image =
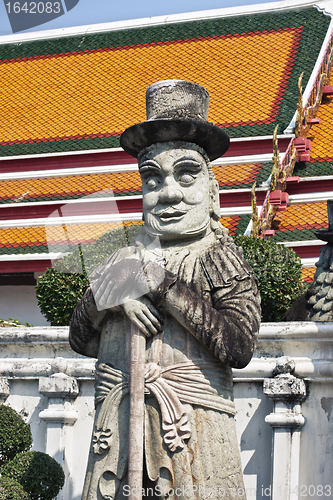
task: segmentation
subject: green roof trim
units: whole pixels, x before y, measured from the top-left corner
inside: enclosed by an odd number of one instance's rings
[[[310,177],[331,176],[333,175],[333,162],[327,161],[320,161],[322,162],[316,161],[318,162],[296,163],[293,174],[294,176],[298,176],[302,178]]]
[[[313,229],[298,229],[282,231],[276,231],[274,238],[274,241],[279,242],[306,241],[311,240],[315,240],[319,239],[315,236],[314,232],[318,230],[315,228]]]
[[[30,246],[26,245],[28,246],[21,246],[1,247],[0,250],[0,255],[6,255],[37,254],[41,254],[48,253],[50,248],[46,245],[36,245]]]

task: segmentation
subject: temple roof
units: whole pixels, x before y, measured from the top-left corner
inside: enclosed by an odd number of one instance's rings
[[[304,105],[308,106],[310,97],[321,102],[314,122],[307,136],[312,141],[309,161],[302,161],[297,157],[292,179],[284,186],[289,196],[289,205],[276,211],[271,227],[275,231],[274,240],[294,248],[302,258],[304,281],[311,281],[315,270],[313,266],[323,243],[316,239],[314,230],[327,227],[326,198],[333,195],[333,152],[331,126],[333,118],[333,98],[326,93],[321,99],[322,86],[318,83],[321,72],[329,71],[331,16],[319,6],[298,7],[293,5],[244,14],[225,14],[223,9],[202,17],[194,15],[177,19],[130,23],[85,29],[75,28],[72,33],[27,34],[0,41],[0,90],[2,119],[0,125],[0,272],[43,271],[58,251],[65,251],[68,244],[89,244],[111,229],[140,222],[142,218],[141,184],[136,161],[119,148],[119,136],[125,128],[145,119],[145,91],[148,85],[162,79],[182,79],[194,81],[206,87],[210,93],[209,120],[224,128],[231,138],[231,146],[225,156],[214,161],[212,166],[220,188],[221,222],[228,229],[230,235],[249,234],[251,223],[251,187],[255,181],[258,209],[269,200],[270,176],[272,170],[273,130],[279,125],[278,147],[281,161],[287,166],[293,147],[298,77],[303,73]]]
[[[206,87],[210,94],[209,120],[226,129],[231,137],[263,136],[272,134],[277,123],[282,131],[288,126],[294,114],[297,100],[296,84],[300,73],[304,72],[303,84],[307,83],[313,70],[328,29],[330,18],[315,7],[275,11],[266,13],[159,24],[128,29],[114,29],[108,32],[68,36],[0,45],[0,93],[3,119],[0,124],[0,156],[7,156],[118,147],[120,133],[130,125],[145,120],[145,90],[149,84],[162,79],[181,79],[194,81]]]

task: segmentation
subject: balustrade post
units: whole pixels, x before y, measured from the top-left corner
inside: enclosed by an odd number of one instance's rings
[[[39,417],[46,422],[47,427],[46,432],[46,453],[53,457],[63,468],[65,473],[65,483],[64,487],[57,497],[57,500],[63,500],[70,497],[69,493],[71,477],[70,473],[71,451],[71,446],[72,442],[71,435],[71,428],[77,420],[78,416],[77,412],[73,409],[73,402],[77,397],[79,392],[77,382],[75,378],[69,376],[65,373],[56,373],[48,377],[41,377],[39,380],[39,392],[48,398],[48,407],[44,410],[40,412]],[[58,368],[56,360],[53,367]]]
[[[294,361],[286,356],[277,360],[276,367],[274,371],[275,377],[264,379],[264,392],[266,396],[272,399],[274,404],[274,409],[272,413],[265,417],[265,421],[272,426],[273,430],[272,465],[272,475],[271,496],[272,500],[298,500],[298,494],[299,468],[300,446],[300,439],[301,429],[305,422],[305,420],[301,412],[301,403],[306,397],[306,388],[304,380],[301,379],[292,374],[295,367]]]
[[[0,404],[4,404],[9,396],[10,395],[10,391],[8,379],[4,377],[0,377]]]

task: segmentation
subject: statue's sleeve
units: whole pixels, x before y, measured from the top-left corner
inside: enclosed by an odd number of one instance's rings
[[[69,331],[69,342],[73,350],[81,354],[91,357],[98,357],[99,342],[101,330],[102,329],[101,325],[108,311],[98,311],[95,302],[92,291],[88,288],[83,297],[75,309],[71,319]]]
[[[103,321],[108,312],[107,310],[98,310],[95,302],[94,295],[90,287],[89,287],[75,309],[72,316],[69,329],[69,342],[73,350],[81,354],[91,357],[98,357],[99,343],[102,326]],[[90,281],[93,282],[103,275],[103,273],[121,258],[126,248],[116,252],[102,262],[90,275]]]
[[[260,296],[258,291],[256,279],[246,261],[244,259],[240,274],[233,273],[234,275],[231,279],[224,277],[224,282],[211,276],[211,303],[204,300],[186,284],[179,280],[169,286],[161,302],[162,306],[181,324],[222,362],[226,363],[232,367],[239,368],[245,367],[252,358],[260,323]],[[226,269],[226,265],[220,267]],[[235,264],[231,268],[235,270]]]

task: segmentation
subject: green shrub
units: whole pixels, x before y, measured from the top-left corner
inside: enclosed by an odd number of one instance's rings
[[[78,302],[84,293],[89,284],[87,276],[74,273],[64,273],[54,268],[48,268],[36,286],[36,293],[38,304],[43,314],[52,326],[64,326],[68,325],[74,310]]]
[[[31,500],[28,494],[24,489],[19,482],[11,478],[5,477],[0,477],[0,500]]]
[[[29,495],[32,500],[51,500],[57,495],[64,484],[65,477],[62,469],[55,459],[44,453],[33,451],[29,451],[17,454],[13,460],[5,465],[1,470],[2,477],[8,477],[14,479],[19,482],[24,489]]]
[[[104,234],[93,243],[89,245],[85,245],[82,251],[80,245],[75,246],[72,253],[56,262],[53,268],[48,269],[43,275],[36,286],[36,293],[38,304],[42,313],[51,324],[53,326],[65,326],[69,325],[70,319],[77,304],[82,297],[89,283],[88,275],[108,256],[117,250],[129,244],[133,236],[139,233],[140,224],[134,224],[112,230]]]
[[[0,466],[2,466],[12,459],[19,452],[23,452],[29,450],[32,444],[32,437],[30,427],[14,409],[4,405],[0,405]]]
[[[262,321],[269,322],[281,321],[284,315],[289,308],[293,301],[305,292],[306,286],[302,284],[301,263],[300,258],[293,250],[271,240],[244,236],[237,236],[233,238],[236,244],[242,247],[244,252],[244,256],[251,266],[258,280],[259,291],[261,295]]]

